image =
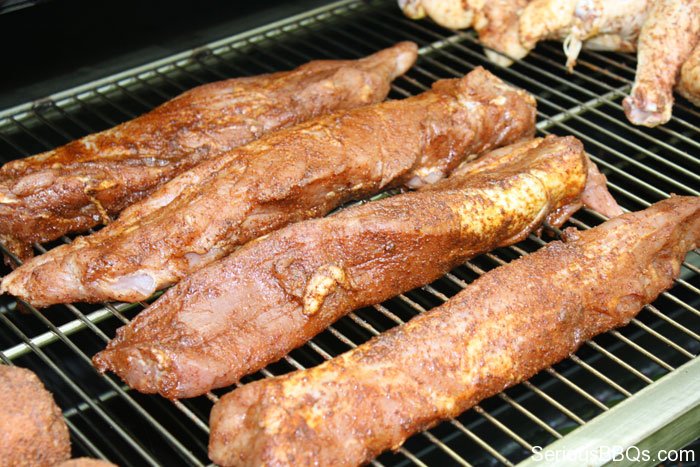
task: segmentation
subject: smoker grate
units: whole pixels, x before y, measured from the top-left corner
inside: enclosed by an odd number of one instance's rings
[[[629,126],[619,105],[634,77],[635,57],[627,55],[584,52],[574,73],[566,74],[560,44],[544,43],[525,59],[506,69],[487,62],[480,45],[471,32],[453,32],[426,21],[406,20],[391,1],[340,1],[332,5],[47,98],[0,112],[0,158],[12,159],[37,153],[132,118],[194,86],[223,78],[287,69],[316,58],[359,57],[402,40],[413,40],[421,45],[419,63],[393,85],[391,97],[400,98],[423,91],[436,79],[460,76],[480,64],[538,97],[539,133],[573,134],[582,140],[592,158],[607,175],[611,191],[625,209],[638,210],[673,193],[699,195],[700,185],[700,112],[679,98],[670,124],[652,130]],[[528,457],[533,446],[547,446],[687,362],[700,354],[700,251],[689,253],[678,282],[624,328],[597,337],[566,360],[482,403],[459,417],[413,437],[395,453],[385,453],[374,461],[376,465],[500,465],[511,465]],[[102,348],[115,331],[148,304],[60,305],[41,311],[28,306],[29,314],[18,313],[18,304],[9,297],[0,297],[0,360],[33,369],[56,396],[71,430],[74,454],[106,458],[120,465],[207,465],[208,417],[212,404],[227,388],[196,399],[173,402],[131,391],[112,375],[101,376],[92,368],[89,357]],[[485,271],[540,248],[549,238],[530,237],[516,246],[500,249],[467,262],[431,285],[403,294],[382,304],[349,314],[306,345],[254,375],[244,378],[242,383],[316,365],[448,299]],[[569,224],[583,229],[601,223],[601,217],[584,209]],[[60,243],[36,246],[39,253]]]

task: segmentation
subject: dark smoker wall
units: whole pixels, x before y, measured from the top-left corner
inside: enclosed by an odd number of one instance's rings
[[[329,3],[328,0],[301,0],[291,1],[269,0],[242,1],[204,0],[141,1],[133,0],[51,0],[0,15],[0,109],[43,97],[80,84],[230,35],[257,27]],[[0,0],[0,13],[3,4]]]

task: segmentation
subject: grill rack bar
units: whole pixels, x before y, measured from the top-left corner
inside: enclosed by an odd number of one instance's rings
[[[187,69],[190,60],[184,58],[188,54],[180,54],[181,57],[179,61],[171,60],[166,60],[167,65],[153,68],[149,67],[144,68],[143,73],[127,72],[124,76],[130,76],[125,82],[109,82],[110,80],[104,81],[104,87],[98,90],[91,86],[83,87],[81,95],[70,96],[70,93],[62,93],[65,102],[61,102],[57,100],[46,101],[40,105],[26,107],[23,111],[28,113],[25,115],[16,115],[6,112],[0,113],[1,116],[10,115],[8,119],[12,124],[29,134],[41,144],[47,147],[52,147],[53,145],[40,136],[35,134],[22,123],[22,119],[30,117],[33,115],[40,120],[48,124],[49,127],[54,127],[49,120],[40,115],[41,111],[47,108],[55,109],[85,131],[93,131],[82,122],[71,116],[70,110],[70,106],[74,104],[82,108],[90,109],[90,112],[97,115],[100,119],[109,125],[114,125],[114,119],[109,118],[92,106],[88,104],[86,100],[97,98],[108,102],[122,114],[130,118],[136,115],[135,113],[125,108],[116,100],[109,95],[115,88],[121,93],[128,96],[139,105],[142,110],[147,110],[154,106],[154,103],[145,100],[130,89],[133,83],[140,83],[141,85],[155,90],[160,99],[166,99],[174,96],[163,91],[158,87],[153,85],[149,80],[156,79],[163,79],[172,85],[175,89],[180,91],[185,89],[190,85],[182,85],[172,78],[169,77],[169,71],[174,70],[188,75],[195,84],[205,82],[206,80],[198,77]],[[191,55],[193,61],[205,68],[213,75],[220,79],[224,77],[217,69],[210,66],[205,61],[210,57],[214,57],[220,62],[225,63],[221,50],[227,48],[231,51],[237,50],[239,51],[245,47],[251,47],[257,50],[264,50],[265,41],[272,39],[284,34],[301,29],[312,30],[312,26],[324,21],[334,20],[337,17],[346,16],[350,17],[368,6],[348,1],[335,4],[331,7],[319,13],[311,14],[290,25],[277,27],[272,31],[259,31],[259,34],[251,34],[248,39],[236,43],[238,47],[234,47],[232,41],[226,42],[226,40],[219,45],[219,52],[212,52],[211,49],[202,49],[197,51]],[[417,30],[429,31],[435,34],[435,41],[427,43],[421,47],[421,60],[417,69],[406,77],[399,80],[402,85],[395,84],[393,87],[394,92],[402,96],[411,95],[410,86],[417,87],[424,87],[420,79],[413,78],[414,73],[419,73],[423,75],[423,81],[426,77],[430,80],[438,77],[429,70],[422,68],[424,62],[436,64],[432,59],[433,54],[438,54],[442,57],[457,57],[449,51],[455,48],[473,58],[474,62],[461,59],[462,65],[468,69],[483,61],[483,55],[466,46],[467,44],[478,45],[472,34],[460,33],[442,36],[435,32],[436,28],[430,29],[423,23],[415,23],[401,18],[401,24],[405,25],[407,30],[421,26]],[[619,105],[613,100],[617,97],[621,97],[623,91],[629,88],[629,81],[621,77],[622,86],[617,88],[610,87],[609,91],[604,96],[599,102],[595,101],[584,105],[574,99],[568,99],[576,105],[571,108],[566,108],[547,98],[542,96],[538,96],[538,100],[561,110],[561,112],[552,114],[546,114],[541,111],[539,116],[545,120],[540,122],[540,129],[543,133],[547,132],[549,128],[557,128],[562,129],[568,132],[573,129],[564,123],[568,121],[575,120],[578,116],[581,123],[588,124],[587,120],[580,118],[580,116],[592,111],[597,110],[597,107],[605,105],[612,106]],[[580,424],[584,424],[585,420],[576,415],[563,405],[546,393],[530,382],[522,384],[536,395],[544,400],[549,399],[554,407],[559,406],[564,414],[570,417]],[[451,423],[460,425],[465,429],[457,429],[472,440],[479,439],[482,443],[476,442],[479,446],[492,454],[494,458],[501,462],[508,464],[513,463],[506,458],[502,456],[497,449],[484,442],[482,438],[475,434],[458,420],[456,420]],[[597,405],[600,410],[606,410],[609,408],[597,399],[595,395],[589,393],[565,376],[554,369],[550,369],[545,372],[562,381],[568,381],[567,386],[571,388],[578,388],[581,395],[585,394],[587,399],[596,401]],[[89,317],[94,314],[84,315],[75,307],[77,319],[69,323],[78,322],[80,327],[72,332],[77,332],[83,329],[89,329],[98,323],[93,323]],[[127,319],[120,313],[121,309],[116,313],[110,307],[115,309],[123,305],[112,306],[108,305],[99,311],[98,316],[104,316],[106,318],[113,316],[124,322]],[[627,197],[641,205],[650,202],[630,192],[622,186],[617,186],[611,182],[611,188],[624,195],[631,195]],[[368,331],[368,326],[372,329],[376,329],[367,321],[360,317],[356,314],[352,314],[349,319],[362,328]],[[52,340],[43,337],[40,343],[45,346],[56,340],[65,341],[70,341],[67,335],[50,331],[55,338]],[[419,465],[425,465],[412,452],[402,447],[403,454],[405,458],[404,462],[409,461]],[[334,326],[329,332],[343,342],[357,345],[354,341],[346,336]],[[381,24],[370,15],[365,16],[369,16],[368,20],[378,26],[384,26],[377,29],[370,29],[364,28],[365,33],[372,33],[376,35],[378,31],[387,31],[386,24],[382,23]],[[23,154],[28,155],[30,151],[24,150],[18,150],[22,147],[19,146],[13,141],[5,137],[0,130],[0,139]],[[322,357],[331,355],[318,344],[312,341],[309,347]],[[663,197],[668,196],[666,192],[655,187],[654,185],[641,183],[642,187]],[[499,399],[503,400],[509,405],[517,410],[516,403],[524,408],[517,400],[512,398],[506,394],[502,394]],[[588,345],[591,346],[605,356],[616,355],[594,342]],[[453,76],[461,73],[455,69],[436,61],[442,70]],[[431,434],[431,436],[438,440],[445,447],[440,447],[439,443],[434,445],[449,455],[455,452],[438,438]],[[697,143],[674,130],[667,130],[670,135],[681,140],[685,138],[686,142]],[[272,66],[265,62],[258,59],[253,61],[262,69],[274,70],[276,66]],[[275,59],[277,62],[286,63],[293,67],[299,63],[293,62],[282,56],[276,54]],[[71,139],[79,135],[73,135],[60,128],[53,128],[56,133],[60,134],[65,138]],[[405,303],[413,303],[412,308],[418,307],[422,309],[422,306],[405,295],[399,297]],[[617,168],[611,164],[606,162],[601,159],[596,160],[600,165],[614,172]],[[385,10],[377,9],[378,13],[389,20],[397,21],[396,17],[391,15]],[[302,367],[304,366],[292,357],[287,357],[286,361],[293,367]],[[506,426],[502,425],[506,432],[510,432],[518,438],[525,442],[520,444],[530,445],[530,443],[520,437],[517,433]],[[349,42],[354,46],[351,49],[346,46],[346,50],[354,50],[355,55],[362,54],[360,50],[354,47],[355,43],[363,43],[355,37],[355,42]],[[323,58],[306,54],[299,54],[299,51],[292,50],[293,53],[303,59],[312,58]],[[305,42],[307,46],[315,46],[309,48],[320,51],[321,55],[329,55],[326,51],[318,48],[316,44]],[[696,130],[697,128],[685,121],[674,117],[674,121],[681,122],[687,128]],[[517,253],[527,253],[519,247],[514,247],[510,249]],[[377,49],[377,44],[364,42],[366,47]],[[616,331],[615,332],[628,341],[623,343],[631,343],[638,344]],[[480,415],[489,421],[488,413],[482,409]],[[631,373],[636,375],[637,379],[641,379],[637,373],[645,375],[638,370],[632,371],[627,370]],[[29,338],[29,342],[24,342],[23,345],[32,350],[30,343],[34,343]],[[14,350],[15,354],[13,358],[17,358],[25,353]],[[430,288],[444,297],[448,297],[431,287],[423,289],[428,292]],[[211,394],[207,396],[211,401],[216,400],[217,395]],[[608,60],[606,56],[591,54],[597,59],[604,58]],[[240,66],[235,67],[231,66],[231,70],[237,70],[239,75],[241,70]],[[395,42],[392,38],[387,36],[383,36],[386,41]],[[666,363],[665,370],[669,370],[675,367]],[[674,152],[681,156],[686,153],[674,149]],[[349,39],[348,35],[344,29],[339,32]],[[634,131],[646,136],[646,133],[634,128]],[[531,55],[538,59],[542,58],[536,52]],[[506,73],[506,69],[499,69],[499,75]],[[202,419],[195,416],[192,420],[200,420],[201,423],[205,423]],[[551,436],[555,438],[557,436],[542,427],[543,431],[548,431]],[[586,74],[577,71],[578,75],[588,78]],[[596,142],[589,138],[585,142],[592,144]],[[696,160],[689,155],[686,155],[692,163]],[[499,421],[491,416],[490,423]],[[539,420],[543,423],[536,423],[541,426],[543,424],[548,427],[545,421]],[[330,39],[327,32],[323,34],[325,39]],[[44,333],[35,338],[36,340],[49,333]],[[404,29],[403,37],[410,38]],[[629,127],[620,124],[620,126],[629,131]],[[658,140],[651,138],[658,143],[665,143],[664,141]],[[268,376],[272,374],[269,370],[264,372]],[[618,175],[626,174],[618,169]],[[523,76],[514,75],[518,79],[523,79]],[[686,304],[686,308],[695,309],[690,305]],[[613,148],[606,146],[603,149],[612,150]],[[666,147],[675,148],[675,147],[666,143]],[[493,253],[492,258],[501,258]],[[581,362],[588,365],[585,361],[575,357]],[[648,355],[654,356],[654,354],[647,350]],[[682,167],[678,166],[681,172],[685,171]],[[688,262],[688,267],[696,267]],[[381,308],[391,313],[388,309],[382,306]],[[689,287],[694,288],[694,286],[686,282]],[[368,323],[366,327],[359,322]],[[623,157],[627,156],[623,153],[618,153]],[[573,222],[582,222],[575,218]],[[676,299],[682,303],[685,303],[682,299]],[[608,379],[603,373],[598,372],[604,377]],[[617,358],[621,362],[625,362],[621,358]],[[691,358],[694,354],[688,352]],[[649,377],[644,382],[648,384]],[[508,402],[509,398],[515,404]],[[636,160],[629,160],[632,164]],[[611,380],[614,385],[620,386]],[[615,123],[618,121],[613,119],[612,122]],[[248,71],[242,74],[250,74]],[[538,83],[530,81],[534,85]],[[640,345],[638,349],[644,349]],[[589,365],[590,369],[596,370]],[[570,85],[572,83],[561,83]],[[336,45],[341,44],[335,41]],[[601,85],[608,85],[601,82]],[[457,278],[457,276],[451,275],[452,277]],[[393,312],[392,315],[398,318]],[[585,87],[580,89],[585,91]],[[407,90],[404,85],[409,87]],[[71,100],[70,104],[66,101]],[[548,45],[544,47],[553,47]],[[603,112],[602,115],[608,115]],[[440,296],[430,293],[434,296]],[[16,346],[12,348],[17,350]],[[630,394],[632,392],[625,390]],[[471,433],[471,436],[465,433]],[[591,69],[594,65],[589,66]],[[561,68],[561,64],[557,65]],[[492,261],[497,263],[500,261]],[[451,278],[448,274],[447,278]],[[3,358],[6,358],[3,353]],[[3,318],[7,319],[4,315]],[[697,288],[695,290],[697,294]]]

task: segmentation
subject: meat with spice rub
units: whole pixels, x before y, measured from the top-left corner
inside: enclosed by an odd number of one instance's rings
[[[392,329],[362,345],[315,368],[250,383],[222,397],[211,410],[209,456],[218,465],[320,465],[351,466],[367,462],[384,450],[398,448],[409,436],[465,411],[481,400],[530,377],[566,357],[593,336],[628,323],[644,305],[672,286],[687,252],[697,247],[700,241],[700,197],[673,197],[642,211],[622,215],[588,231],[565,230],[564,241],[555,241],[534,253],[486,273],[445,304]]]
[[[63,245],[29,261],[4,278],[0,291],[10,293],[38,306],[77,301],[141,300],[231,252],[243,244],[293,222],[323,215],[345,202],[362,198],[393,187],[415,187],[436,182],[445,177],[468,156],[515,142],[534,133],[535,100],[527,93],[507,85],[483,68],[478,68],[462,78],[437,81],[430,90],[416,96],[317,118],[288,129],[278,131],[189,170],[158,189],[148,198],[124,211],[118,220],[92,235],[78,238],[70,245]]]

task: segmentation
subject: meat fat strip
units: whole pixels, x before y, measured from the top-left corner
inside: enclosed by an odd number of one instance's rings
[[[222,81],[201,86],[186,92],[140,117],[99,133],[93,134],[39,155],[10,162],[0,168],[0,241],[24,260],[32,256],[31,243],[54,240],[67,233],[82,231],[106,222],[129,205],[145,197],[157,187],[200,162],[217,157],[237,146],[250,142],[271,131],[298,123],[320,115],[382,101],[389,91],[391,81],[411,67],[418,55],[415,43],[404,42],[359,60],[313,61],[291,71]]]
[[[289,129],[276,132],[211,161],[204,162],[160,188],[143,203],[159,207],[144,215],[139,204],[127,209],[118,220],[93,235],[76,239],[72,244],[60,246],[26,263],[3,279],[0,291],[10,293],[38,306],[77,301],[140,300],[227,254],[246,242],[296,221],[323,215],[344,202],[362,198],[388,188],[402,186],[414,187],[437,182],[451,172],[466,156],[517,141],[534,133],[535,101],[529,94],[508,86],[481,67],[462,78],[435,82],[431,90],[417,96],[318,118]]]
[[[580,205],[590,163],[579,140],[553,137],[519,143],[496,150],[461,168],[449,178],[417,193],[409,193],[348,209],[329,217],[296,223],[250,243],[237,252],[186,278],[116,334],[116,338],[92,360],[101,371],[113,370],[133,388],[146,393],[158,392],[169,398],[195,397],[215,388],[227,386],[271,363],[305,342],[351,310],[377,303],[436,279],[471,256],[519,241],[535,230],[546,217],[552,225],[561,225]],[[600,193],[610,202],[601,208],[608,215],[620,214],[602,179],[590,177],[587,190]]]
[[[623,100],[623,107],[626,115],[632,124],[653,127],[668,122],[672,114],[673,99],[672,92],[683,64],[688,58],[700,38],[700,0],[656,0],[640,33],[638,45],[637,70],[634,84],[630,95]]]
[[[388,331],[353,350],[311,369],[250,383],[222,397],[211,410],[209,456],[218,465],[358,465],[389,449],[397,449],[409,436],[463,412],[481,400],[530,377],[573,353],[587,339],[629,322],[642,307],[672,285],[687,251],[696,248],[700,239],[700,197],[673,197],[639,212],[625,214],[587,231],[566,230],[565,242],[557,241],[530,255],[486,273],[445,304]]]
[[[117,467],[116,465],[106,461],[96,459],[88,458],[83,457],[83,458],[70,459],[70,460],[63,462],[52,467]]]

